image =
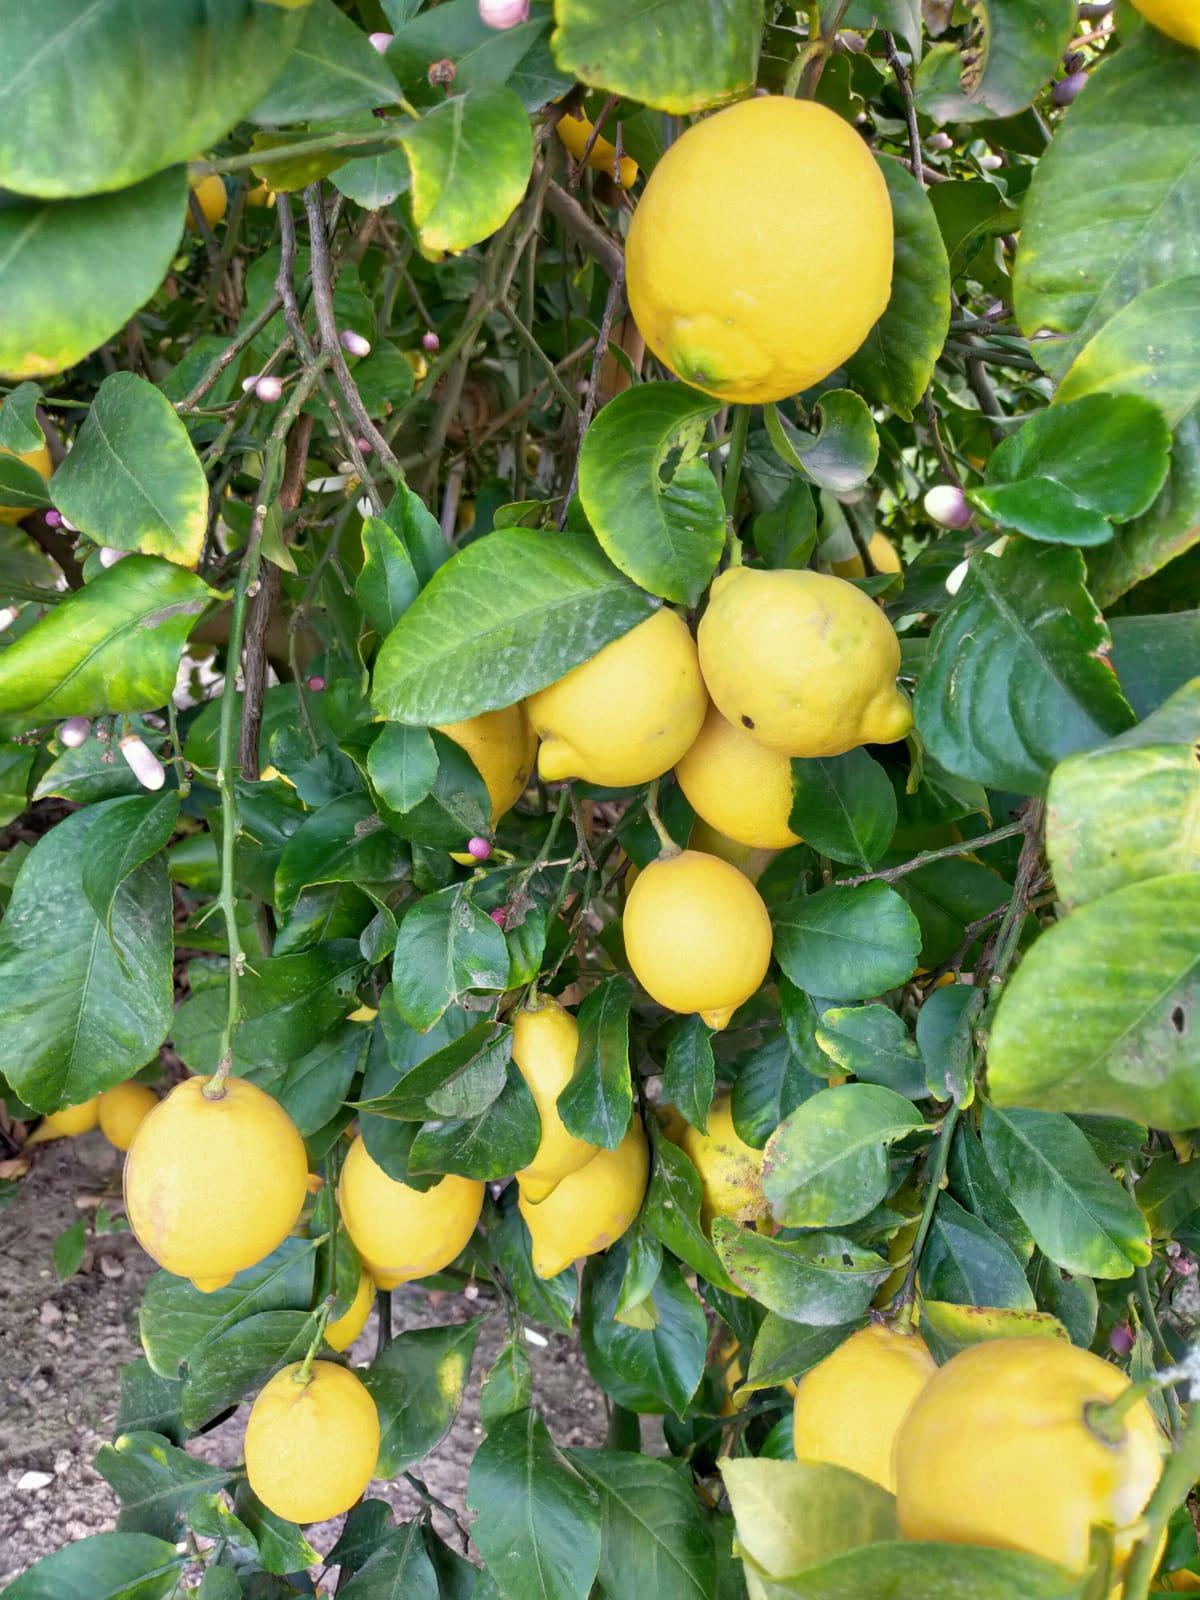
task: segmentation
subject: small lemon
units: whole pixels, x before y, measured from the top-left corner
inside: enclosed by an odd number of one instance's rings
[[[0,455],[15,455],[17,459],[38,473],[43,480],[49,480],[53,471],[53,462],[47,447],[44,443],[32,451],[25,453],[19,453],[0,448]],[[16,524],[29,514],[29,510],[14,506],[0,506],[0,524]]]
[[[518,1180],[520,1212],[530,1232],[534,1271],[544,1280],[555,1276],[579,1258],[605,1250],[628,1230],[639,1210],[647,1187],[649,1154],[641,1119],[634,1112],[628,1130],[615,1150],[602,1149],[584,1166],[561,1180],[547,1198],[535,1204]]]
[[[247,190],[246,197],[246,206],[253,208],[271,209],[276,203],[276,193],[265,180]]]
[[[833,756],[866,743],[889,743],[903,738],[912,727],[911,706],[894,682],[900,665],[900,645],[888,620],[868,596],[843,579],[806,570],[765,571],[739,567],[728,570],[715,581],[699,633],[700,660],[708,690],[724,717],[770,749],[795,757]]]
[[[875,572],[882,575],[902,572],[902,565],[899,555],[891,541],[883,533],[875,532],[867,543],[867,550]],[[856,553],[848,559],[831,562],[831,572],[842,579],[860,579],[866,576],[866,569],[861,554]]]
[[[906,1335],[883,1325],[872,1325],[851,1335],[834,1351],[800,1378],[796,1390],[793,1414],[794,1447],[797,1459],[827,1463],[853,1471],[895,1493],[893,1450],[897,1433],[914,1400],[938,1369],[923,1339],[916,1333]]]
[[[99,1098],[99,1125],[106,1139],[119,1150],[127,1152],[138,1129],[145,1118],[159,1103],[157,1094],[147,1085],[130,1080],[104,1092]]]
[[[330,1519],[349,1509],[362,1495],[374,1474],[380,1443],[380,1426],[376,1404],[361,1380],[351,1371],[333,1362],[315,1360],[306,1381],[301,1381],[302,1363],[287,1365],[261,1389],[249,1413],[244,1443],[246,1472],[251,1489],[272,1513],[292,1523],[310,1523]]]
[[[96,1096],[77,1105],[65,1107],[44,1117],[25,1144],[31,1145],[59,1138],[79,1136],[92,1130],[98,1126],[100,1097]]]
[[[1089,1422],[1088,1405],[1111,1402],[1129,1387],[1127,1375],[1093,1354],[1057,1340],[1026,1337],[987,1341],[966,1348],[941,1367],[917,1397],[899,1431],[895,1451],[897,1511],[902,1536],[913,1540],[972,1544],[1027,1551],[1079,1573],[1088,1569],[1090,1528],[1103,1525],[1115,1529],[1114,1566],[1119,1574],[1137,1537],[1132,1531],[1160,1477],[1164,1441],[1149,1405],[1140,1398],[1122,1420],[1117,1443],[1102,1437]]]
[[[769,1208],[762,1191],[763,1152],[745,1143],[737,1133],[733,1123],[730,1093],[721,1091],[713,1100],[707,1119],[707,1131],[703,1133],[686,1122],[676,1141],[687,1155],[699,1174],[702,1194],[701,1218],[707,1229],[715,1216],[743,1222],[750,1222],[769,1217]]]
[[[857,350],[889,302],[893,260],[893,220],[886,183],[866,144],[849,123],[814,101],[771,95],[742,101],[693,125],[665,152],[648,181],[629,227],[626,261],[629,302],[638,326],[653,352],[684,381],[730,402],[773,402],[810,387],[838,367]]]
[[[145,1252],[169,1272],[191,1279],[202,1292],[217,1289],[273,1251],[293,1229],[307,1195],[308,1165],[302,1139],[284,1108],[257,1086],[239,1077],[228,1078],[218,1099],[204,1095],[205,1078],[192,1077],[177,1085],[141,1122],[125,1159],[124,1182],[126,1209],[131,1228]]]
[[[439,731],[451,739],[464,750],[484,780],[492,805],[492,826],[508,812],[520,797],[529,781],[537,751],[537,741],[522,702],[503,709],[482,713],[461,721],[440,726]]]
[[[641,872],[628,897],[624,917],[624,942],[629,965],[641,985],[661,1006],[682,1013],[698,1013],[711,1028],[724,1028],[735,1010],[757,991],[766,974],[771,955],[772,929],[766,908],[754,885],[736,867],[711,855],[689,850],[661,857]]]
[[[336,1351],[341,1352],[353,1345],[367,1323],[374,1300],[374,1282],[369,1272],[364,1268],[361,1272],[353,1301],[341,1316],[328,1322],[324,1334],[325,1342]]]
[[[638,163],[629,156],[622,156],[618,165],[616,161],[616,147],[602,135],[594,140],[587,158],[587,166],[605,173],[616,181],[621,189],[629,190],[636,181],[639,173]],[[595,125],[581,112],[567,110],[554,126],[557,137],[577,161],[582,160]]]
[[[1187,1569],[1161,1575],[1154,1586],[1154,1592],[1200,1592],[1200,1575]]]
[[[689,849],[713,855],[733,865],[753,883],[757,882],[778,851],[752,848],[728,837],[697,816],[693,824],[689,838]]]
[[[793,797],[790,758],[759,743],[743,730],[727,721],[715,707],[710,707],[701,731],[685,755],[676,764],[676,776],[688,801],[703,820],[734,841],[758,849],[782,850],[802,841],[787,825]]]
[[[542,742],[538,761],[540,776],[548,782],[575,777],[609,788],[641,785],[666,772],[688,749],[702,726],[707,703],[693,639],[682,617],[665,607],[556,682],[528,698],[529,715]]]
[[[191,185],[191,190],[195,195],[202,214],[210,229],[215,227],[225,216],[227,204],[227,193],[222,178],[216,174],[209,174]],[[189,202],[187,213],[187,226],[194,231],[199,231]]]
[[[1200,11],[1195,0],[1133,0],[1134,7],[1156,28],[1173,39],[1200,51]]]
[[[389,1289],[443,1269],[457,1258],[470,1238],[479,1219],[485,1194],[482,1182],[448,1174],[424,1192],[389,1177],[373,1160],[360,1136],[351,1145],[342,1168],[338,1196],[345,1227],[378,1286]]]
[[[541,1203],[563,1179],[585,1165],[597,1154],[597,1147],[568,1133],[557,1111],[557,1098],[574,1075],[579,1032],[575,1018],[554,999],[542,995],[533,1009],[524,1006],[516,1015],[513,1027],[512,1056],[533,1096],[541,1123],[541,1136],[535,1159],[517,1174],[524,1194],[534,1203]]]

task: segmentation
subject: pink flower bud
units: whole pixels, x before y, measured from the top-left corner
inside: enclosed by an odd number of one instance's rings
[[[14,606],[0,608],[0,632],[7,630],[17,619],[20,614],[20,607]]]
[[[370,441],[364,438],[357,438],[356,443],[360,454],[365,457],[373,454],[373,447]]]
[[[63,721],[58,730],[58,740],[66,749],[76,749],[82,746],[88,737],[91,729],[91,720],[84,716],[76,716]]]
[[[340,337],[340,343],[347,353],[356,357],[365,357],[371,352],[371,344],[365,337],[353,330],[348,329],[341,332]]]
[[[506,911],[502,908],[498,908],[493,910],[489,913],[490,919],[499,927],[503,930],[506,924]]]
[[[479,17],[484,24],[495,29],[507,29],[525,22],[529,16],[529,0],[479,0]]]
[[[252,375],[242,380],[241,386],[243,393],[248,393],[255,388],[260,380],[258,375]]]
[[[265,376],[258,379],[255,385],[255,393],[258,400],[267,404],[272,404],[280,400],[283,390],[282,381],[276,376]]]
[[[428,331],[423,336],[421,342],[423,350],[429,353],[436,353],[440,348],[440,339],[438,334],[433,331]]]
[[[989,153],[979,157],[979,167],[985,171],[999,171],[1004,165],[1003,159],[999,154]]]
[[[926,141],[926,148],[930,151],[936,153],[943,153],[953,148],[953,139],[949,134],[943,131],[936,131]]]
[[[307,687],[311,693],[316,693],[322,692],[326,686],[326,681],[321,675],[312,675],[307,680]]]
[[[1052,93],[1052,98],[1055,105],[1062,108],[1071,104],[1088,81],[1086,72],[1076,70],[1054,85]]]
[[[924,497],[924,508],[930,518],[946,528],[961,529],[969,525],[971,518],[971,511],[961,488],[955,485],[943,484],[930,489]]]
[[[165,782],[165,767],[137,734],[125,734],[119,741],[119,747],[122,755],[140,784],[149,790],[160,790]]]
[[[60,512],[53,508],[44,512],[44,519],[47,526],[52,528],[56,528],[62,525],[63,519]]]
[[[1123,1358],[1128,1356],[1132,1350],[1135,1340],[1133,1332],[1128,1324],[1121,1323],[1114,1326],[1110,1333],[1109,1340],[1110,1347],[1115,1354]]]
[[[481,836],[473,836],[468,842],[467,850],[473,859],[480,861],[486,861],[492,853],[491,843],[485,838]]]
[[[106,546],[102,546],[99,551],[99,560],[102,567],[109,568],[126,558],[131,552]]]
[[[369,36],[369,42],[380,55],[385,54],[394,36],[391,32],[372,32]]]

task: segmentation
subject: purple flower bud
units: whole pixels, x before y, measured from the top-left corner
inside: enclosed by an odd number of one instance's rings
[[[381,56],[385,54],[394,36],[391,32],[372,32],[369,36],[369,42]]]
[[[347,353],[356,357],[365,357],[371,352],[371,344],[365,337],[353,330],[348,329],[341,332],[340,336],[340,343]]]
[[[99,560],[102,567],[109,568],[126,558],[131,552],[106,546],[101,546],[99,552]]]
[[[61,745],[68,749],[76,749],[82,746],[88,738],[91,728],[91,720],[84,716],[75,716],[63,721],[58,730],[58,738]]]
[[[259,401],[268,404],[272,404],[280,400],[283,388],[281,380],[274,376],[265,376],[258,379],[255,385],[255,394]]]
[[[955,485],[943,484],[930,489],[924,497],[924,508],[930,518],[946,528],[959,529],[967,527],[971,520],[971,511],[961,488]]]
[[[0,607],[0,632],[7,630],[19,617],[21,608],[16,606]]]
[[[326,680],[321,675],[312,675],[307,680],[307,687],[311,693],[318,693],[323,691],[326,686]]]
[[[1132,1350],[1135,1340],[1133,1332],[1128,1324],[1121,1323],[1114,1326],[1110,1333],[1109,1340],[1110,1347],[1116,1356],[1124,1358],[1128,1356]]]
[[[486,861],[492,853],[492,847],[490,841],[481,836],[473,836],[468,842],[467,850],[473,859],[480,861]]]
[[[428,331],[422,337],[421,343],[423,350],[429,353],[434,353],[438,351],[440,347],[440,339],[438,334],[433,331]]]
[[[490,919],[499,927],[503,930],[506,924],[506,911],[502,908],[498,908],[493,910],[489,913]]]
[[[140,737],[135,734],[126,734],[119,741],[119,747],[122,755],[140,784],[150,790],[160,790],[165,782],[165,769],[162,764]]]
[[[47,526],[52,528],[56,528],[62,525],[63,521],[61,513],[56,509],[48,509],[44,514],[44,520]]]
[[[527,21],[529,16],[529,0],[479,0],[479,15],[482,22],[489,27],[496,29],[507,29]]]
[[[1052,91],[1052,98],[1055,105],[1061,107],[1065,107],[1071,104],[1088,81],[1087,73],[1083,71],[1075,71],[1055,84]]]

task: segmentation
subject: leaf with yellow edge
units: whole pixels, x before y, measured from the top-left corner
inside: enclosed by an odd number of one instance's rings
[[[970,1345],[994,1339],[1021,1337],[1042,1337],[1070,1342],[1070,1335],[1062,1323],[1048,1313],[1000,1307],[976,1307],[922,1299],[920,1331],[939,1365]]]
[[[441,103],[399,135],[412,171],[412,210],[422,246],[429,251],[461,251],[488,237],[505,223],[525,193],[532,165],[532,135],[529,119],[517,95],[510,88],[478,88]]]

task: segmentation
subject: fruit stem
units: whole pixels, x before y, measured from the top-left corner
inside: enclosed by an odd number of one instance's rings
[[[1105,1444],[1115,1447],[1120,1445],[1124,1436],[1124,1418],[1140,1402],[1163,1387],[1164,1381],[1173,1381],[1177,1374],[1172,1374],[1170,1378],[1156,1377],[1133,1382],[1113,1400],[1108,1402],[1088,1401],[1084,1408],[1084,1421],[1089,1430]]]
[[[935,1206],[946,1169],[951,1145],[961,1110],[957,1104],[952,1104],[943,1117],[936,1144],[930,1154],[926,1191],[918,1230],[913,1243],[912,1254],[903,1284],[895,1318],[898,1323],[906,1324],[911,1322],[916,1289],[916,1280],[922,1254],[931,1225]]]
[[[1143,1517],[1144,1531],[1127,1564],[1122,1590],[1123,1600],[1146,1600],[1157,1561],[1160,1538],[1177,1506],[1184,1502],[1200,1475],[1200,1406],[1193,1405],[1190,1409],[1186,1426],[1167,1462]]]
[[[732,409],[730,441],[723,482],[723,499],[731,530],[740,485],[750,417],[750,407],[746,405],[735,405]]]
[[[660,859],[674,856],[680,854],[680,848],[672,838],[662,821],[658,808],[658,797],[661,778],[656,778],[649,785],[645,804],[646,812],[660,843]]]
[[[334,1297],[331,1293],[324,1301],[319,1312],[316,1330],[304,1360],[299,1369],[294,1375],[293,1381],[302,1386],[310,1382],[311,1370],[324,1337],[324,1332],[334,1304]]]

